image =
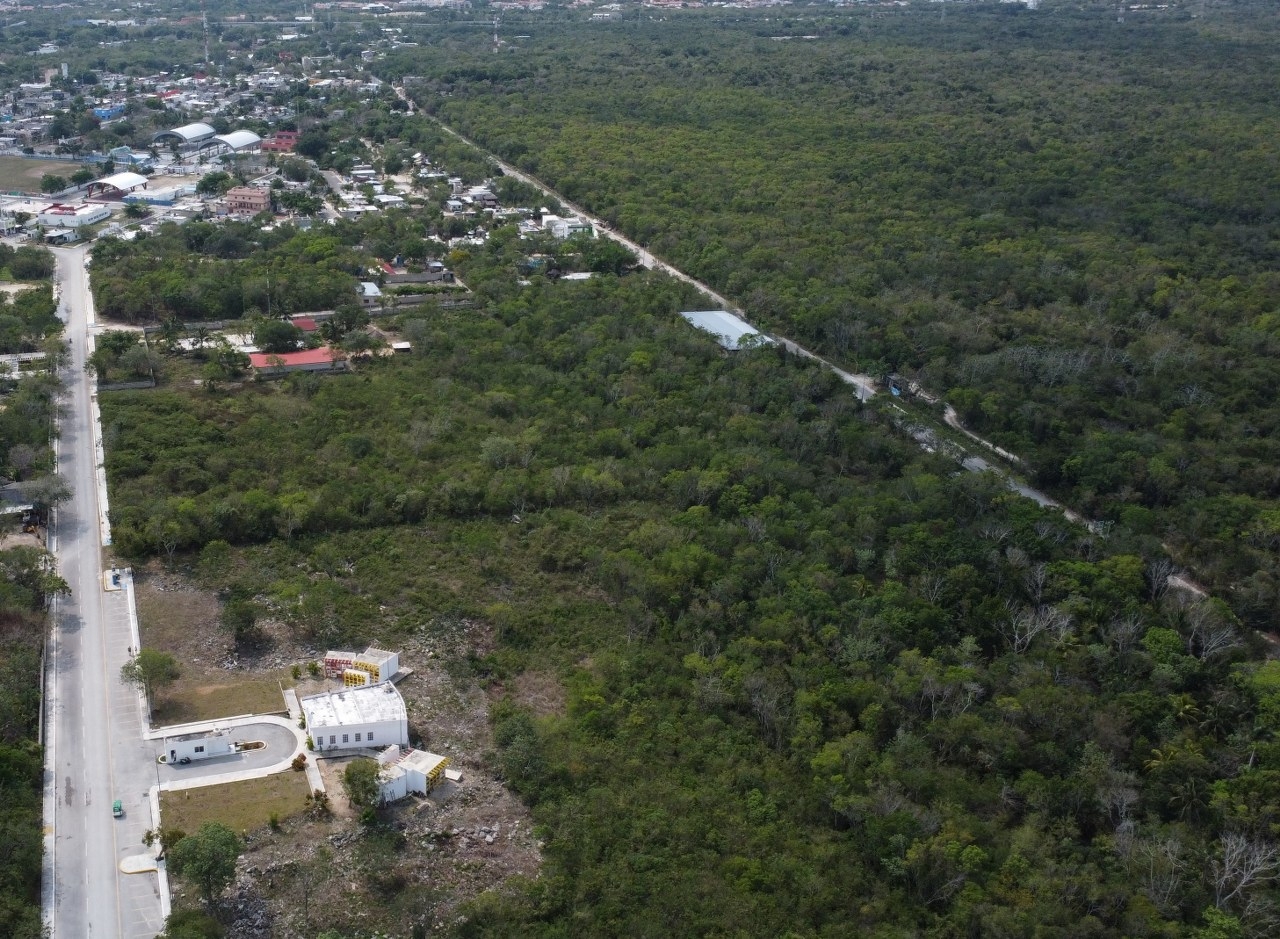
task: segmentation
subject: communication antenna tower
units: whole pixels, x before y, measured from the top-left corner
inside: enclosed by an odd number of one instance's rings
[[[209,35],[206,10],[204,0],[201,0],[201,7],[204,47],[204,63],[207,69],[210,65]]]

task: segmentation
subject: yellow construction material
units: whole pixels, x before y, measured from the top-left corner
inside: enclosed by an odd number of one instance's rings
[[[365,671],[353,668],[343,671],[343,682],[345,687],[361,687],[370,684],[370,675]]]

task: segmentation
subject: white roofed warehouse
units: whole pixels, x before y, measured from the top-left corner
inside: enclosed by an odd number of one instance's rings
[[[194,145],[213,138],[216,134],[215,128],[205,123],[197,122],[157,133],[153,138],[153,142],[158,142],[167,138],[172,138],[184,145]]]
[[[698,329],[712,334],[723,348],[728,351],[736,351],[761,345],[770,345],[772,341],[738,316],[723,310],[682,312],[680,315],[691,325]]]
[[[403,699],[393,683],[387,682],[382,684],[347,688],[304,697],[300,703],[306,722],[306,728],[316,751],[324,751],[408,744],[407,710]]]
[[[244,130],[238,130],[227,134],[215,136],[201,143],[199,148],[204,149],[221,147],[230,152],[237,152],[258,149],[262,141],[261,137],[252,131]]]

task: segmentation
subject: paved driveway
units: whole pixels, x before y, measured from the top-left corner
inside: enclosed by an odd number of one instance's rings
[[[270,723],[253,723],[232,728],[233,739],[241,742],[260,741],[266,744],[265,748],[183,764],[157,764],[159,784],[171,783],[184,786],[199,780],[203,783],[215,783],[217,777],[264,769],[290,759],[298,747],[298,736],[290,728]],[[165,754],[164,740],[154,740],[156,757]]]

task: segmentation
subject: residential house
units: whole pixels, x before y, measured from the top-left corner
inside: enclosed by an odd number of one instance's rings
[[[230,214],[249,215],[255,215],[270,208],[270,194],[268,190],[245,186],[231,188],[225,196],[227,210]]]

